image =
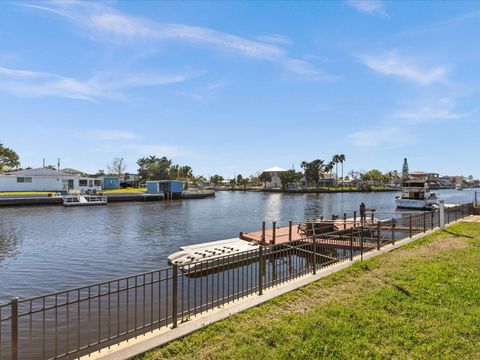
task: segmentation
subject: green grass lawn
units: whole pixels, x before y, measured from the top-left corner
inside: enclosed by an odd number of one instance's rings
[[[186,337],[144,355],[144,359],[312,359],[316,358],[351,359],[480,359],[480,223],[460,223],[433,234],[395,251],[361,263],[288,294],[209,326]]]
[[[99,191],[104,194],[115,193],[135,193],[146,192],[146,188],[124,188],[120,189],[106,190]]]
[[[54,194],[54,192],[48,191],[15,191],[13,192],[0,192],[0,196],[5,195],[10,195],[8,196],[17,195],[43,195]]]

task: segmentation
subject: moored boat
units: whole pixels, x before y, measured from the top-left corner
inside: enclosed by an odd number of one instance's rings
[[[435,193],[431,193],[427,182],[412,181],[408,181],[403,184],[402,188],[402,192],[401,196],[396,197],[396,204],[397,208],[402,208],[422,210],[430,210],[437,207],[439,199]]]
[[[255,243],[243,240],[239,238],[230,239],[215,241],[193,245],[185,246],[180,247],[180,251],[173,253],[167,257],[170,265],[177,265],[182,271],[193,274],[210,269],[216,266],[222,265],[224,256],[231,256],[228,262],[230,265],[235,262],[241,263],[252,258],[258,257],[258,251],[259,245]]]

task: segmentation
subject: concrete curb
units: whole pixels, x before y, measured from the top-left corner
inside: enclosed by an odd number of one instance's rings
[[[231,315],[259,305],[279,296],[307,285],[320,279],[349,267],[353,264],[362,261],[361,256],[357,256],[351,261],[347,261],[327,267],[318,271],[315,275],[309,274],[273,288],[266,289],[261,296],[255,294],[251,296],[226,305],[224,307],[215,309],[184,323],[173,329],[167,328],[163,328],[152,332],[110,347],[84,357],[81,359],[96,359],[109,360],[128,359],[188,335],[201,328],[224,319]],[[426,236],[440,229],[436,228],[423,233],[418,234],[410,238],[400,240],[394,244],[390,244],[383,247],[379,250],[373,250],[363,255],[363,260],[367,260],[386,253],[390,252]],[[449,223],[449,226],[464,220],[464,219]]]

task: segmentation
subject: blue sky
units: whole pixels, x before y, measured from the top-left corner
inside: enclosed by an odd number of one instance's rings
[[[0,2],[0,141],[19,152],[23,166],[41,166],[43,157],[51,165],[60,157],[63,167],[72,167],[91,172],[105,168],[114,157],[124,157],[131,172],[136,171],[136,159],[148,155],[167,156],[177,163],[191,165],[196,174],[232,176],[234,172],[247,176],[274,165],[299,168],[301,160],[327,159],[337,152],[347,155],[345,169],[401,169],[403,158],[408,157],[411,170],[437,171],[443,174],[480,176],[477,145],[480,137],[479,113],[480,3],[471,1],[433,2],[406,1],[396,2],[366,1],[286,2],[75,2]]]

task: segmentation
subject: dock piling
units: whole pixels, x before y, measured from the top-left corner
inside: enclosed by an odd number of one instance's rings
[[[288,240],[291,241],[292,241],[292,220],[289,220],[289,236]]]
[[[264,242],[265,242],[265,234],[266,224],[264,220],[262,223],[262,230],[261,241]]]

